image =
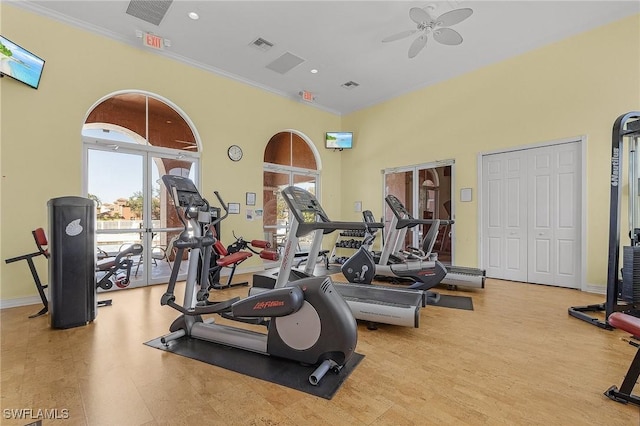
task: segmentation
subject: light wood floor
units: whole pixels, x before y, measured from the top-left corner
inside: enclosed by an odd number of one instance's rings
[[[27,316],[40,308],[33,306],[1,310],[1,409],[10,409],[68,409],[69,420],[45,421],[44,424],[85,425],[205,425],[209,424],[256,425],[426,425],[430,424],[481,425],[640,425],[639,409],[608,400],[602,393],[613,383],[619,386],[636,350],[618,339],[626,334],[620,331],[604,331],[567,315],[568,306],[602,302],[602,296],[557,288],[493,280],[488,280],[485,290],[459,291],[452,294],[473,296],[474,311],[432,307],[422,308],[421,329],[382,326],[375,332],[360,324],[357,351],[366,356],[331,401],[322,399],[145,346],[144,342],[166,333],[177,312],[158,303],[165,286],[134,289],[111,294],[114,306],[99,309],[98,318],[88,326],[64,330],[50,330],[47,316],[28,320]],[[212,298],[221,299],[237,295],[246,296],[247,287],[215,292]],[[10,420],[0,419],[2,425],[26,425],[30,420]]]

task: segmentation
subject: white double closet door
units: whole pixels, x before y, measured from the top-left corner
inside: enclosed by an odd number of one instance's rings
[[[482,262],[487,275],[494,278],[575,288],[581,288],[582,216],[581,212],[582,200],[581,144],[577,141],[509,152],[484,155],[482,159]]]

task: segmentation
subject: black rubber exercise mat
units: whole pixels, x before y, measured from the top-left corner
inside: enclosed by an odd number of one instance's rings
[[[315,368],[310,366],[306,366],[294,361],[269,356],[187,337],[183,337],[169,343],[167,347],[157,338],[144,343],[151,347],[180,355],[229,370],[301,391],[310,394],[327,399],[331,399],[346,379],[365,356],[355,352],[338,375],[329,370],[317,386],[311,385],[308,379]]]
[[[428,301],[428,305],[450,308],[460,309],[467,310],[474,310],[473,305],[473,301],[471,297],[463,296],[445,295],[441,294],[440,299],[437,303],[433,303],[430,301]]]

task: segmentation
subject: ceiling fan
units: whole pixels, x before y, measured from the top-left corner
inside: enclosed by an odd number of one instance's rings
[[[424,48],[427,42],[427,34],[432,33],[433,39],[445,45],[458,45],[462,43],[463,39],[461,35],[456,31],[448,27],[456,24],[468,18],[473,13],[473,9],[467,8],[455,9],[444,13],[434,19],[424,8],[412,7],[409,11],[410,19],[417,24],[416,29],[408,30],[386,37],[381,41],[384,43],[399,40],[420,32],[420,36],[413,41],[408,51],[408,57],[413,58]]]

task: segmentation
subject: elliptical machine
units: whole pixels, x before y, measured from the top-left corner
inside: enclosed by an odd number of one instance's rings
[[[209,302],[207,275],[212,247],[216,241],[210,229],[223,218],[211,222],[209,203],[200,194],[192,181],[181,176],[165,175],[162,179],[172,198],[184,230],[174,244],[177,249],[176,259],[166,293],[162,296],[161,305],[168,305],[182,313],[170,326],[171,333],[161,337],[161,342],[166,345],[179,338],[186,336],[268,355],[289,359],[317,367],[309,377],[309,382],[315,386],[330,369],[337,374],[354,353],[357,342],[357,325],[347,304],[335,290],[330,277],[313,277],[285,284],[276,288],[241,300],[237,297],[220,302]],[[218,324],[211,318],[203,320],[205,314],[224,314],[225,318],[235,318],[239,320],[268,318],[266,334],[236,327]],[[188,268],[183,305],[177,304],[174,293],[178,272],[185,249],[190,251],[191,260]],[[220,203],[226,207],[219,194],[215,193]],[[197,261],[202,251],[203,255],[202,263]],[[202,269],[198,274],[199,263]]]

